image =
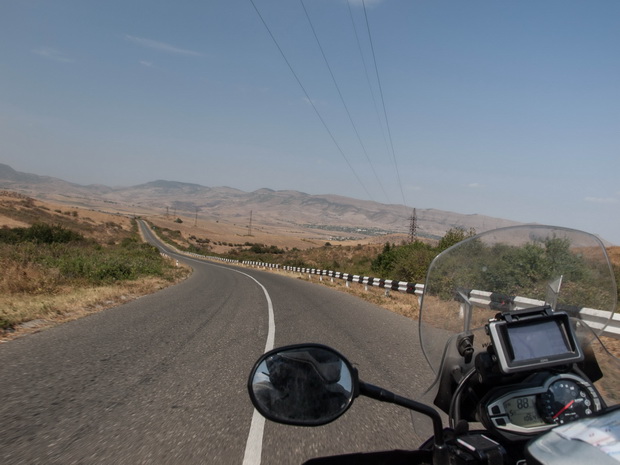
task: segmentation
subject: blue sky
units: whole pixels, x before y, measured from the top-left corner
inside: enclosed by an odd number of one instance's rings
[[[18,170],[57,177],[81,184],[132,185],[163,179],[251,190],[262,188],[298,190],[314,194],[330,193],[420,208],[432,208],[586,229],[620,245],[620,1],[526,0],[515,1],[365,0],[346,0],[72,1],[22,0],[0,4],[0,161]]]

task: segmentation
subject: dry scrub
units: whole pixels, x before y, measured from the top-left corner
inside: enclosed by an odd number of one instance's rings
[[[137,235],[136,225],[128,218],[73,208],[63,210],[52,205],[37,201],[21,195],[0,191],[0,304],[0,340],[4,340],[92,313],[96,311],[123,303],[173,284],[188,274],[188,268],[177,268],[174,263],[161,257],[157,249],[140,241]]]
[[[22,335],[37,331],[126,303],[174,284],[185,278],[191,272],[188,267],[180,267],[166,277],[143,277],[136,280],[119,282],[107,285],[91,286],[55,286],[45,293],[42,288],[47,278],[36,268],[30,267],[19,271],[23,274],[23,282],[15,283],[21,291],[30,287],[34,292],[1,293],[0,298],[0,320],[15,322],[8,328],[0,331],[0,343]]]
[[[0,331],[0,341],[3,342],[25,334],[39,331],[46,328],[129,302],[143,296],[157,291],[173,284],[170,280],[159,278],[144,278],[136,281],[119,284],[84,288],[68,287],[64,289],[59,289],[56,294],[12,295],[0,295],[0,316],[15,321],[22,321],[9,330]]]

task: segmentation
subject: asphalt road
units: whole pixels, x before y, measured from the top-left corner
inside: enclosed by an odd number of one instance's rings
[[[266,291],[273,304],[275,320],[275,346],[303,342],[319,342],[333,346],[357,365],[362,379],[411,397],[429,383],[429,372],[419,352],[415,322],[348,295],[315,284],[275,274],[179,257],[194,268],[192,276],[182,283],[127,304],[0,345],[0,464],[60,463],[65,464],[97,463],[152,464],[242,463],[253,412],[246,386],[249,370],[264,350],[269,327]],[[360,397],[342,419],[324,427],[304,428],[265,423],[262,445],[262,464],[296,464],[316,456],[352,452],[416,447],[420,441],[413,429],[409,411]]]

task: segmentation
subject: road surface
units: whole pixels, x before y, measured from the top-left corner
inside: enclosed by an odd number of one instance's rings
[[[415,322],[338,291],[285,276],[177,256],[194,268],[194,273],[184,282],[127,304],[0,345],[0,464],[58,463],[67,464],[119,463],[148,464],[243,463],[253,412],[246,388],[250,368],[265,349],[269,328],[268,296],[271,301],[275,325],[275,346],[303,342],[317,342],[331,345],[349,358],[359,370],[362,379],[411,397],[428,384],[429,373],[418,347]],[[315,428],[289,427],[266,422],[258,450],[246,463],[283,464],[298,463],[316,456],[350,452],[417,447],[409,411],[360,397],[346,414],[331,425]]]

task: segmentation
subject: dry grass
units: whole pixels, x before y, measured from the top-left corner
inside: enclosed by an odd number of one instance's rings
[[[132,229],[131,217],[125,216],[42,201],[6,191],[0,191],[0,227],[28,227],[37,222],[44,222],[50,224],[56,224],[73,229],[88,238],[94,239],[102,243],[128,236]]]
[[[146,215],[142,217],[156,226],[174,231],[179,231],[183,240],[177,243],[183,247],[192,242],[188,239],[193,236],[201,239],[209,239],[212,253],[225,254],[234,248],[234,244],[243,244],[247,242],[274,245],[281,248],[295,248],[304,249],[321,246],[325,243],[326,239],[320,239],[313,240],[302,235],[297,231],[288,231],[277,228],[267,228],[256,225],[252,230],[252,235],[248,237],[248,228],[246,223],[227,221],[206,221],[201,219],[197,221],[181,216],[183,223],[175,222],[176,217],[171,216],[167,217],[159,215]]]
[[[120,305],[157,291],[175,283],[162,278],[144,278],[137,281],[126,282],[121,284],[83,288],[69,287],[55,294],[25,295],[6,295],[0,296],[0,316],[6,316],[14,320],[23,321],[12,329],[0,333],[0,342],[4,342],[29,333],[37,332],[55,325],[80,318],[102,310]],[[179,274],[176,282],[186,276],[186,272]]]
[[[4,296],[8,295],[23,294],[39,294],[47,292],[54,292],[55,285],[57,281],[58,270],[45,269],[32,263],[18,263],[14,261],[0,259],[0,266],[3,271],[0,277],[0,290]],[[0,315],[4,312],[0,309]]]
[[[265,268],[265,271],[289,277],[295,279],[300,279],[312,282],[332,288],[339,291],[353,295],[393,312],[413,319],[417,319],[419,314],[419,308],[417,296],[396,291],[390,291],[387,295],[384,289],[352,282],[348,288],[345,280],[339,279],[323,276],[313,275],[305,273],[291,272],[279,269],[269,268]]]
[[[611,261],[615,266],[620,266],[620,246],[614,246],[606,248]]]
[[[179,245],[187,245],[191,236],[210,240],[211,252],[219,254],[226,254],[235,248],[234,244],[244,244],[245,242],[265,244],[269,246],[273,245],[283,249],[296,249],[305,250],[323,246],[327,242],[344,246],[356,246],[360,244],[377,244],[381,248],[386,241],[399,243],[408,238],[405,234],[377,237],[371,236],[349,241],[333,241],[330,231],[311,230],[295,225],[279,225],[255,223],[252,228],[252,236],[248,235],[248,218],[226,219],[214,221],[201,218],[197,220],[193,217],[178,215],[171,215],[167,216],[148,213],[144,213],[142,217],[158,227],[180,232],[184,243]],[[182,223],[175,222],[177,218],[182,219]]]
[[[19,249],[6,244],[0,250],[0,267],[3,271],[0,275],[0,323],[5,329],[0,329],[0,341],[4,341],[127,302],[171,285],[189,275],[189,268],[176,268],[170,263],[163,277],[144,276],[134,280],[120,280],[112,284],[89,284],[84,280],[63,278],[58,268],[41,265],[32,260],[35,251],[40,251],[41,247]],[[32,199],[25,196],[0,190],[0,227],[28,227],[37,222],[62,225],[108,247],[132,236],[131,218],[111,214],[53,204]]]

